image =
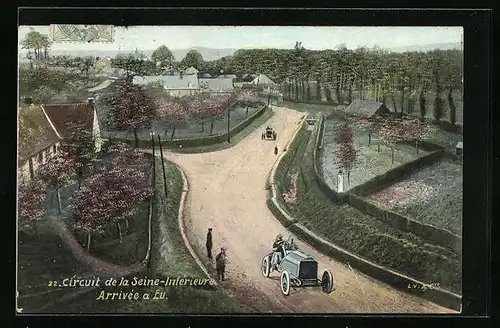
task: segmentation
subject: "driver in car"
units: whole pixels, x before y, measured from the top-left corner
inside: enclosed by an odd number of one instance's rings
[[[283,236],[280,234],[278,234],[275,239],[275,240],[273,244],[273,255],[272,262],[274,265],[279,264],[281,260],[284,255],[283,252],[283,248],[281,247],[284,243]]]

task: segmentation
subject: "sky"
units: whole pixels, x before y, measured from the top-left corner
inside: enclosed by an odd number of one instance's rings
[[[311,50],[332,49],[343,43],[350,49],[354,49],[360,46],[372,47],[376,45],[386,48],[443,43],[460,43],[462,36],[462,27],[356,27],[268,26],[138,26],[136,27],[115,27],[115,39],[113,43],[58,43],[51,46],[52,50],[80,51],[85,50],[119,50],[124,51],[137,49],[152,50],[162,45],[166,45],[169,49],[188,49],[194,47],[204,47],[218,49],[266,48],[293,48],[295,41],[301,41],[304,47]],[[19,42],[33,28],[43,34],[49,34],[49,26],[19,26]]]

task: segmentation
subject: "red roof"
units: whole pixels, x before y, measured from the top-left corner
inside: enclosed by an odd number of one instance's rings
[[[87,102],[81,102],[83,103],[61,104],[52,104],[42,105],[45,112],[54,126],[59,135],[64,138],[69,136],[72,129],[76,124],[91,132],[93,128],[94,112],[94,105]]]
[[[60,141],[61,140],[56,133],[47,119],[39,105],[28,105],[18,109],[19,135],[18,143],[19,149],[19,155],[20,163],[24,162],[41,151]]]

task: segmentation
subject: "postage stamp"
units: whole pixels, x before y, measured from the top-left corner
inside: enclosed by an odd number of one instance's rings
[[[89,43],[92,42],[96,43],[97,42],[112,43],[114,34],[113,25],[87,25],[65,24],[52,24],[50,30],[50,37],[53,42],[85,42]]]

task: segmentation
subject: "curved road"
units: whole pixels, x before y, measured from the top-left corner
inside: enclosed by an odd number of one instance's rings
[[[306,312],[351,313],[355,312],[416,313],[456,313],[428,301],[396,290],[318,252],[295,236],[299,248],[313,256],[318,262],[318,271],[320,275],[327,267],[333,272],[337,284],[336,289],[329,295],[324,294],[317,288],[304,288],[292,289],[290,295],[286,297],[282,295],[279,285],[279,274],[275,271],[269,279],[262,276],[260,267],[263,256],[269,252],[276,234],[281,233],[286,237],[290,234],[271,213],[266,204],[265,182],[276,159],[274,148],[276,142],[281,151],[296,130],[297,125],[304,113],[284,108],[274,107],[275,115],[264,125],[269,125],[276,129],[278,136],[277,142],[260,140],[263,126],[233,147],[218,152],[195,154],[182,154],[165,152],[164,156],[182,167],[189,181],[190,187],[186,207],[188,234],[191,243],[206,265],[213,268],[213,264],[206,259],[205,241],[207,229],[213,227],[214,254],[222,247],[226,247],[229,261],[226,274],[228,278],[220,284],[232,295],[261,312],[288,312],[297,313]]]

